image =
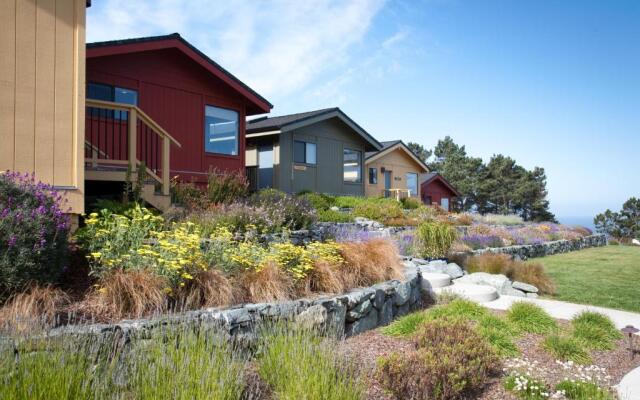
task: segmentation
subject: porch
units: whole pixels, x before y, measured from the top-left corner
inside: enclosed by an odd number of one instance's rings
[[[157,209],[165,210],[171,205],[170,186],[171,145],[181,147],[180,143],[143,111],[135,105],[90,99],[86,99],[85,140],[85,181],[121,182],[136,182],[140,173],[144,173],[143,181],[142,198]]]

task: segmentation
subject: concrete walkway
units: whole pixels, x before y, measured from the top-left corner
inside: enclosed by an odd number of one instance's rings
[[[526,298],[502,295],[498,299],[488,302],[478,303],[491,309],[502,310],[507,310],[514,302],[521,301],[525,301],[537,304],[554,318],[570,320],[574,315],[584,311],[595,311],[609,316],[619,330],[628,325],[632,325],[640,329],[640,314],[636,313],[594,306],[577,304],[553,300]],[[640,400],[640,367],[633,370],[626,375],[616,387],[617,392],[620,400]]]
[[[489,302],[479,303],[491,309],[502,310],[507,310],[514,302],[523,301],[530,302],[538,305],[554,318],[568,320],[578,313],[585,311],[592,311],[601,313],[607,315],[614,323],[619,330],[628,325],[633,325],[640,330],[640,314],[626,311],[622,311],[608,308],[570,303],[561,301],[536,298],[527,298],[504,295],[500,295],[498,299]]]

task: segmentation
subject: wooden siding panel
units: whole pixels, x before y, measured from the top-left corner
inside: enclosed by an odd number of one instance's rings
[[[52,182],[54,167],[52,150],[54,146],[55,90],[55,77],[53,65],[55,65],[55,46],[56,24],[55,14],[56,0],[38,0],[38,7],[36,13],[36,54],[35,81],[36,85],[35,112],[35,170],[37,178],[43,181]]]
[[[14,149],[15,107],[15,77],[16,71],[15,67],[16,15],[16,0],[3,0],[2,5],[3,11],[0,15],[0,170],[14,169]]]
[[[73,172],[75,165],[73,137],[74,99],[74,58],[75,11],[74,1],[57,1],[56,5],[55,70],[55,126],[53,155],[54,161],[53,184],[60,186],[71,186],[75,185]]]
[[[15,113],[15,141],[14,148],[15,154],[14,169],[21,172],[34,172],[35,122],[35,106],[36,90],[35,75],[36,33],[35,29],[36,13],[36,4],[32,1],[18,1],[16,7],[16,43],[15,58],[16,62]]]

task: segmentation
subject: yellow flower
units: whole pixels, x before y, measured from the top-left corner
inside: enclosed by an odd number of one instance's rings
[[[99,259],[102,255],[102,253],[100,252],[95,252],[91,253],[91,256],[96,259]]]

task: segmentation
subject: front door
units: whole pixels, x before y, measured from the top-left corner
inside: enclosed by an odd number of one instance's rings
[[[258,183],[257,185],[258,189],[271,188],[273,185],[273,176],[274,162],[273,145],[266,145],[258,147]]]
[[[384,174],[385,195],[385,197],[390,197],[391,195],[390,188],[391,190],[392,175],[392,171],[385,171]]]

